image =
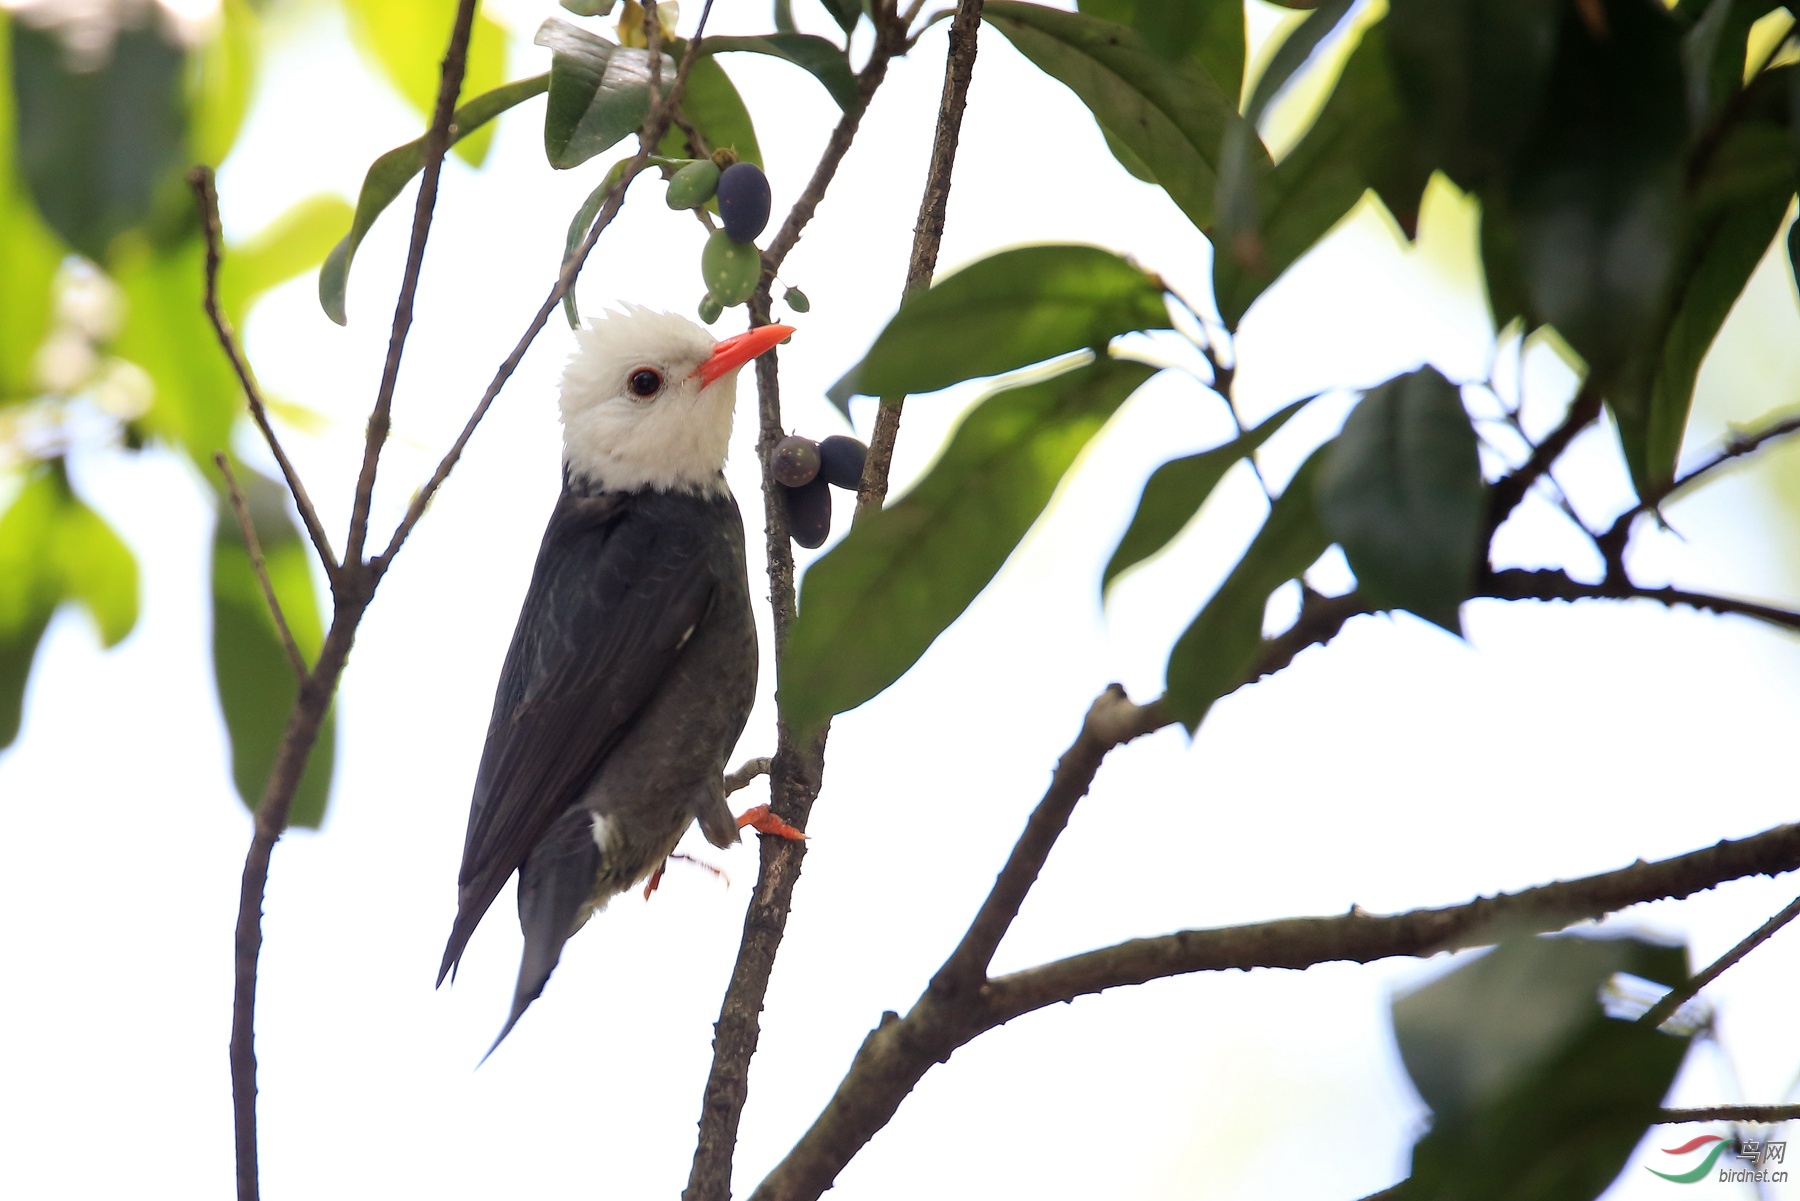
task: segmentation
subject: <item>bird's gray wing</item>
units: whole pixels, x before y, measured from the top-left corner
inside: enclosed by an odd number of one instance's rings
[[[439,983],[453,967],[494,898],[559,815],[578,799],[605,758],[658,687],[688,636],[704,618],[717,585],[704,529],[681,521],[645,519],[635,493],[607,493],[587,498],[564,491],[550,520],[501,678],[475,787],[459,882],[459,909],[440,972]]]

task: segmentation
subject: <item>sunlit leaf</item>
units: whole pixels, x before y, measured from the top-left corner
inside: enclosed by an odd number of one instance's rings
[[[104,646],[111,647],[125,638],[135,626],[138,613],[138,579],[136,562],[126,545],[98,514],[70,494],[66,498],[56,526],[52,555],[68,598],[80,603],[94,619]]]
[[[234,324],[240,327],[251,303],[264,292],[319,265],[339,239],[345,226],[353,220],[353,209],[337,195],[321,194],[298,202],[244,244],[230,246],[220,267],[219,288],[221,304]]]
[[[1079,0],[1078,9],[1084,14],[1136,29],[1152,52],[1169,61],[1192,56],[1228,96],[1236,96],[1242,87],[1245,51],[1244,5],[1238,0]]]
[[[1488,1201],[1525,1197],[1589,1201],[1609,1188],[1652,1121],[1687,1052],[1690,1040],[1606,1016],[1598,998],[1602,987],[1618,972],[1673,986],[1686,978],[1685,950],[1626,938],[1555,937],[1512,940],[1393,1004],[1394,1027],[1403,1061],[1421,1096],[1433,1108],[1433,1127],[1414,1147],[1411,1178],[1399,1188],[1399,1197]]]
[[[1376,608],[1404,608],[1460,635],[1459,606],[1470,593],[1482,551],[1485,488],[1481,478],[1475,432],[1462,405],[1459,390],[1431,367],[1425,367],[1373,388],[1354,409],[1323,462],[1314,487],[1325,528],[1342,547],[1358,582],[1359,592]]]
[[[434,114],[442,80],[442,63],[451,35],[456,6],[428,0],[344,0],[357,46],[373,61],[427,123]],[[472,30],[460,95],[473,97],[499,86],[504,77],[506,46],[505,28],[478,10]],[[456,146],[456,153],[472,165],[480,166],[489,150],[493,130],[484,128],[471,131]]]
[[[786,718],[797,729],[810,728],[831,715],[861,705],[903,675],[988,584],[1042,511],[1077,455],[1126,398],[1155,373],[1156,367],[1103,357],[1059,376],[994,393],[969,413],[930,472],[901,501],[858,522],[842,542],[808,568],[802,582],[798,617],[780,668],[779,699]]]
[[[189,76],[189,93],[192,116],[189,138],[191,155],[196,161],[216,166],[222,163],[234,144],[252,97],[261,50],[260,19],[248,0],[222,0],[217,32],[192,55]]]
[[[988,0],[982,16],[1040,69],[1068,86],[1090,110],[1104,133],[1131,150],[1138,166],[1148,170],[1194,224],[1203,229],[1212,225],[1221,139],[1228,123],[1237,116],[1237,89],[1228,93],[1192,58],[1171,62],[1151,51],[1136,31],[1104,20],[1012,0]]]
[[[640,128],[649,112],[650,56],[646,50],[620,46],[552,17],[541,26],[535,41],[553,51],[544,134],[546,154],[553,168],[569,169],[608,149]],[[662,53],[661,78],[666,88],[676,77],[676,65],[671,57]]]
[[[221,497],[212,568],[214,675],[230,742],[234,785],[245,803],[255,809],[278,750],[297,691],[294,673],[248,558],[236,520]],[[297,643],[309,663],[317,656],[322,640],[321,618],[310,571],[311,549],[293,525],[282,488],[241,465],[235,470],[246,492],[271,581]],[[290,809],[290,824],[315,828],[322,822],[335,759],[335,724],[329,715]]]
[[[1139,330],[1171,328],[1160,280],[1121,256],[1094,246],[1044,245],[1005,251],[973,263],[907,299],[859,364],[833,385],[828,394],[841,408],[852,395],[891,396],[935,391],[957,382],[1016,369],[1076,350],[1102,348],[1116,335]]]
[[[0,271],[0,403],[32,395],[36,391],[32,367],[33,356],[46,334],[51,306],[51,288],[64,253],[26,195],[15,169],[14,121],[12,87],[0,85],[0,263],[5,265]],[[10,80],[10,17],[0,11],[0,80]]]
[[[202,471],[210,471],[212,453],[230,445],[231,430],[244,405],[240,386],[202,309],[203,251],[197,239],[176,249],[157,253],[140,237],[121,239],[112,276],[124,295],[125,323],[111,345],[112,352],[142,367],[152,379],[155,389],[152,407],[139,422],[147,433],[164,438],[183,449]]]
[[[1313,486],[1329,444],[1310,455],[1272,507],[1269,516],[1247,550],[1172,649],[1166,668],[1165,707],[1192,732],[1217,699],[1248,682],[1264,643],[1261,633],[1269,596],[1279,587],[1304,573],[1327,549],[1331,540],[1318,513]]]
[[[720,64],[706,56],[693,62],[680,110],[706,142],[708,150],[729,148],[735,151],[739,159],[761,165],[762,158],[753,122],[743,99]],[[673,158],[698,157],[681,128],[672,125],[658,148],[660,154]]]
[[[861,107],[855,75],[845,51],[825,39],[807,34],[779,32],[761,36],[715,36],[704,38],[703,45],[704,53],[709,56],[734,52],[750,52],[781,58],[809,72],[823,85],[842,111],[850,112]]]
[[[358,247],[378,216],[425,166],[425,138],[420,138],[389,151],[375,160],[365,176],[349,233],[330,251],[321,267],[319,281],[321,307],[339,325],[346,324],[345,301],[348,273]],[[510,108],[547,90],[550,77],[545,74],[509,83],[467,102],[454,113],[455,140],[467,136]]]
[[[54,33],[15,23],[12,30],[13,99],[16,103],[18,168],[42,216],[66,243],[97,262],[104,262],[114,236],[149,219],[159,184],[181,165],[186,153],[186,117],[182,83],[185,55],[150,23],[143,28],[120,28],[104,67],[80,72],[71,67],[64,47]]]
[[[1308,402],[1310,398],[1290,404],[1264,420],[1259,426],[1220,446],[1166,462],[1157,468],[1147,481],[1134,516],[1103,573],[1102,588],[1108,588],[1117,576],[1161,551],[1192,521],[1219,482],[1232,467],[1252,454]]]

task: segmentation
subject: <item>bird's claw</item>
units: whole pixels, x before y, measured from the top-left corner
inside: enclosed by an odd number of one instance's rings
[[[737,818],[738,829],[751,828],[761,833],[790,840],[804,840],[809,837],[805,833],[774,814],[768,804],[761,804],[751,808]]]

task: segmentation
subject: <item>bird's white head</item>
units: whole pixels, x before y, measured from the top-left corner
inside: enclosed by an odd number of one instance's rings
[[[769,325],[717,342],[701,327],[678,315],[627,305],[577,331],[577,349],[564,370],[559,404],[564,428],[564,459],[572,475],[616,491],[688,491],[708,496],[725,493],[722,471],[730,438],[738,369],[792,334],[790,326]]]

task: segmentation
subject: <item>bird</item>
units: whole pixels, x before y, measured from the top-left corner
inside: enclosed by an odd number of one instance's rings
[[[755,700],[759,653],[746,570],[742,517],[723,475],[740,368],[793,334],[792,327],[771,323],[719,341],[682,316],[627,304],[584,325],[561,378],[562,480],[500,676],[473,792],[458,882],[458,907],[438,977],[439,986],[455,971],[478,924],[515,871],[524,948],[510,1015],[487,1054],[493,1053],[544,988],[568,939],[614,896],[657,872],[693,822],[714,846],[732,846],[744,825],[783,837],[805,837],[761,806],[738,818],[727,805],[723,771]]]

